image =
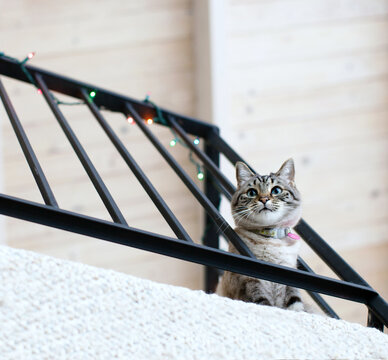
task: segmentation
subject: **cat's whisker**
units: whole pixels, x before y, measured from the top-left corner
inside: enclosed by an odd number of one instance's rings
[[[245,209],[245,210],[233,212],[232,215],[238,217],[241,215],[243,215],[251,212],[251,209]]]
[[[242,211],[233,213],[232,215],[235,216],[243,215],[244,214],[249,213],[253,210],[250,209],[249,209]]]
[[[244,219],[248,219],[253,213],[252,209],[247,209],[246,211],[242,212],[241,212],[234,217],[235,219],[236,224],[242,220]]]
[[[217,234],[223,233],[228,226],[230,226],[230,224],[226,221],[222,219],[221,215],[217,216],[217,218],[218,219],[222,220],[222,224],[221,225],[217,225],[217,226],[216,230]]]

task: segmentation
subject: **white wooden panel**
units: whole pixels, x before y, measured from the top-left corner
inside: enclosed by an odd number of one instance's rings
[[[2,12],[2,21],[0,26],[5,28],[16,27],[30,29],[38,24],[45,25],[51,25],[67,23],[75,23],[93,18],[108,22],[110,18],[133,16],[140,13],[146,13],[173,10],[184,8],[188,9],[190,5],[190,0],[156,0],[126,1],[114,0],[110,1],[108,5],[103,1],[98,1],[91,4],[89,0],[69,0],[65,2],[47,1],[41,1],[39,6],[32,0],[18,0],[10,2],[6,0],[0,0],[1,5],[7,5],[6,11]]]
[[[381,139],[386,137],[388,130],[386,125],[386,121],[388,114],[388,104],[383,109],[374,111],[368,110],[357,113],[353,113],[328,116],[312,119],[306,119],[285,124],[284,122],[277,122],[261,124],[248,124],[240,123],[241,127],[234,135],[232,140],[236,146],[247,150],[252,149],[257,156],[261,160],[260,154],[267,153],[266,149],[271,148],[271,154],[286,152],[293,153],[296,151],[305,151],[321,149],[342,144],[363,144]],[[308,159],[302,158],[303,162],[308,162]]]
[[[232,72],[230,79],[233,92],[249,97],[254,95],[262,97],[279,95],[283,93],[291,93],[292,95],[308,91],[310,92],[321,87],[332,86],[356,81],[360,81],[382,77],[386,77],[388,73],[388,51],[384,48],[379,50],[352,54],[327,58],[322,58],[302,61],[291,61],[284,63],[272,63],[247,66]]]
[[[298,0],[278,1],[274,0],[260,1],[230,0],[231,9],[231,16],[229,16],[229,32],[233,35],[251,32],[256,32],[264,30],[269,30],[306,26],[316,26],[322,23],[333,22],[337,22],[356,21],[361,18],[383,16],[388,12],[388,2],[384,0]]]
[[[285,125],[295,122],[333,116],[337,115],[364,112],[368,109],[372,111],[384,107],[387,101],[388,95],[387,78],[383,77],[379,77],[364,81],[357,81],[341,84],[334,86],[328,86],[317,88],[311,91],[306,90],[294,93],[292,92],[285,92],[277,95],[261,96],[254,94],[250,96],[236,94],[233,98],[231,105],[231,114],[235,120],[232,123],[233,127],[238,128],[242,123],[245,127],[254,125],[257,126],[274,122]]]
[[[281,31],[272,32],[268,32],[255,31],[248,35],[240,36],[230,36],[229,40],[228,61],[232,67],[238,67],[255,64],[279,62],[284,63],[291,61],[329,57],[358,52],[369,51],[384,47],[388,44],[388,39],[381,35],[387,32],[388,26],[388,22],[386,18],[380,19],[369,19],[361,21],[307,27]]]
[[[46,6],[48,1],[38,7],[34,1],[29,1],[25,7],[21,7],[18,11],[19,18],[13,25],[2,28],[0,34],[0,46],[11,54],[18,54],[22,56],[30,51],[34,50],[47,56],[57,54],[69,56],[69,51],[94,51],[98,49],[108,49],[121,46],[133,46],[142,42],[157,42],[180,38],[189,38],[191,30],[190,12],[188,2],[182,3],[182,6],[162,8],[151,11],[144,9],[140,11],[120,11],[123,2],[116,1],[115,11],[111,11],[111,3],[101,2],[93,15],[88,12],[96,5],[88,1],[84,1],[83,14],[78,12],[78,1],[62,3],[68,7],[68,18],[58,22],[46,21],[39,21],[43,13],[48,17],[60,10],[55,4],[53,8],[47,7],[42,12],[42,7]],[[24,17],[30,19],[30,26],[22,26]],[[7,19],[7,11],[2,12],[2,18]],[[4,19],[4,23],[10,22]],[[7,8],[4,4],[2,8]]]

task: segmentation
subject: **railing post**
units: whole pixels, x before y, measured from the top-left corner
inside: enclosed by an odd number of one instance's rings
[[[204,227],[203,244],[215,248],[219,248],[219,232],[216,224],[214,223],[209,215],[205,212]],[[207,197],[217,209],[219,209],[221,198],[220,192],[218,190],[214,185],[211,173],[205,168],[205,193]],[[215,268],[205,266],[205,281],[204,285],[206,293],[214,293],[218,283],[219,271]],[[220,154],[211,144],[208,140],[205,140],[205,145],[204,150],[207,155],[218,168],[220,165]]]
[[[381,331],[384,331],[384,325],[374,313],[369,309],[368,311],[367,326],[369,327],[373,327]]]

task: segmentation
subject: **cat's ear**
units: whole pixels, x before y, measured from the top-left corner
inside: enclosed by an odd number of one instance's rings
[[[282,177],[286,179],[290,182],[294,182],[295,172],[294,162],[292,158],[291,158],[287,160],[286,160],[276,174],[277,176]]]
[[[255,175],[249,168],[245,163],[239,161],[239,162],[236,163],[236,174],[237,184],[239,188],[245,181],[246,181],[254,175]]]

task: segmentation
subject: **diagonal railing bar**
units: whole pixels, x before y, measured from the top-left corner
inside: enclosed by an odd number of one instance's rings
[[[48,104],[59,124],[69,141],[79,159],[108,211],[114,221],[122,224],[126,224],[126,221],[120,210],[111,195],[90,159],[70,126],[51,95],[41,75],[37,74],[35,78]]]
[[[226,238],[233,243],[236,248],[241,254],[249,256],[253,255],[247,245],[241,241],[239,237],[220,214],[216,208],[202,192],[198,187],[159,141],[155,135],[151,132],[143,122],[143,120],[130,104],[126,103],[125,106],[126,116],[131,115],[144,134],[151,142],[189,189],[217,225]]]
[[[295,228],[304,240],[329,267],[342,279],[354,283],[372,288],[357,272],[353,270],[349,264],[337,253],[302,219]],[[380,295],[377,295],[375,299],[367,304],[370,311],[368,315],[368,325],[373,325],[382,331],[383,325],[381,324],[386,323],[388,314],[388,305]],[[215,148],[226,156],[229,161],[233,164],[238,161],[245,161],[214,131],[211,136],[211,142]]]
[[[362,303],[366,303],[376,297],[377,293],[371,288],[348,282],[334,279],[279,265],[272,264],[259,260],[213,248],[133,228],[120,224],[110,222],[43,205],[30,201],[20,199],[6,195],[0,193],[0,213],[20,219],[80,234],[169,256],[253,277],[297,287],[312,291]]]
[[[26,134],[9,97],[1,80],[0,81],[0,96],[1,98],[15,133],[23,152],[34,178],[44,201],[48,205],[58,207],[57,202],[38,160]]]
[[[211,160],[198,146],[194,145],[188,135],[184,130],[178,123],[173,116],[168,116],[167,118],[171,126],[177,133],[185,143],[198,157],[203,163],[213,176],[218,180],[220,185],[220,189],[224,194],[230,202],[233,193],[235,193],[236,189],[232,183],[223,175],[219,169]],[[310,296],[318,305],[324,312],[334,318],[340,318],[335,312],[323,298],[319,294],[308,292]],[[299,257],[298,260],[298,268],[309,272],[314,273],[312,269],[308,266],[304,260]],[[251,255],[256,258],[253,254]]]
[[[136,177],[169,225],[178,238],[191,242],[193,241],[163,199],[132,156],[119,138],[102,115],[99,109],[89,97],[85,89],[81,89],[81,95],[86,104],[111,141],[126,163]]]

